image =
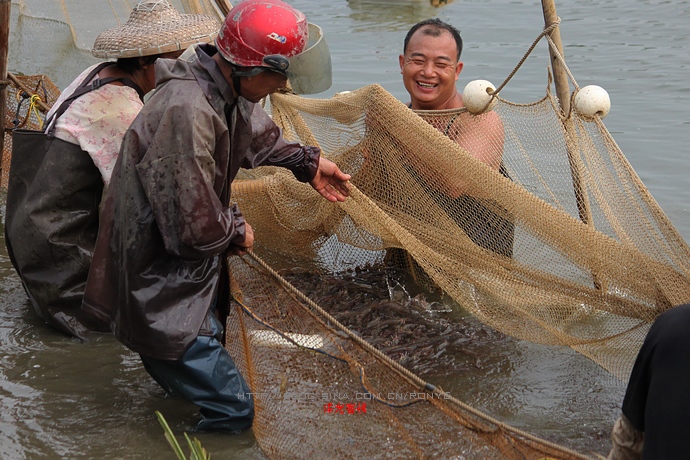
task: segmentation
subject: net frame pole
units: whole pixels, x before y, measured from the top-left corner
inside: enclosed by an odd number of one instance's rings
[[[561,109],[567,144],[567,148],[575,196],[580,220],[587,225],[594,225],[588,197],[582,183],[582,174],[583,168],[582,161],[578,154],[578,148],[576,132],[570,113],[570,102],[571,96],[567,71],[565,67],[565,61],[557,14],[554,0],[542,0],[543,14],[546,28],[555,25],[549,35],[556,49],[549,46],[550,59],[552,67],[557,99]]]
[[[3,160],[5,126],[4,126],[7,108],[6,104],[7,100],[7,87],[9,83],[8,79],[8,58],[9,36],[10,20],[11,0],[0,0],[0,120],[2,120],[2,136],[0,136],[0,174],[4,169]]]
[[[215,2],[218,7],[221,11],[224,16],[228,16],[227,15],[232,8],[232,4],[227,0],[215,0]]]
[[[568,74],[566,69],[558,18],[555,4],[555,0],[541,0],[544,20],[546,28],[554,26],[549,36],[553,43],[554,47],[548,46],[553,74],[557,100],[560,106],[567,144],[567,151],[573,186],[579,218],[585,225],[594,226],[590,203],[582,181],[582,173],[584,166],[578,153],[579,149],[576,130],[570,112],[570,105],[571,97]],[[594,286],[599,290],[603,287],[599,276],[595,273],[591,273]]]
[[[552,66],[554,77],[554,83],[556,90],[556,94],[564,117],[568,117],[570,110],[570,91],[567,72],[564,66],[557,56],[556,51],[549,47],[550,61]],[[544,19],[546,28],[556,24],[549,35],[560,55],[564,57],[563,49],[559,26],[558,25],[559,19],[557,15],[556,8],[554,0],[541,0]]]

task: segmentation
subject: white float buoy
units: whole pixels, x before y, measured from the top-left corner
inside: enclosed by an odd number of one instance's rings
[[[490,82],[486,80],[473,80],[466,85],[463,91],[463,102],[468,111],[473,114],[479,114],[492,109],[496,102],[496,98],[492,99],[491,93],[495,90],[495,86]]]
[[[610,111],[611,105],[609,95],[606,90],[596,85],[587,85],[579,90],[574,99],[574,104],[576,111],[585,117],[591,118],[597,115],[602,119],[606,117]]]

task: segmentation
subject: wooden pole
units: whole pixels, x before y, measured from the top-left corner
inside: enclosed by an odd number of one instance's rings
[[[568,117],[570,109],[570,93],[568,76],[565,68],[557,56],[556,52],[549,47],[550,59],[553,71],[556,94],[564,116]],[[554,0],[542,0],[542,6],[544,19],[546,28],[558,22],[558,18],[555,5]],[[560,55],[564,57],[559,27],[557,25],[550,34],[550,37],[554,43]]]
[[[2,136],[0,136],[0,178],[3,171],[3,166],[5,127],[6,113],[7,109],[6,105],[8,80],[7,81],[8,65],[9,31],[10,20],[11,0],[0,0],[0,121],[2,124]]]
[[[224,16],[228,16],[227,15],[232,8],[232,4],[227,0],[216,0],[216,3]]]
[[[35,94],[33,90],[32,90],[23,83],[11,72],[7,70],[7,76],[10,82],[11,82],[18,88],[25,93],[29,95]],[[40,111],[41,110],[43,113],[47,113],[50,109],[50,107],[40,99],[36,99],[35,103]]]
[[[564,118],[564,126],[566,133],[567,147],[573,185],[580,219],[586,224],[593,225],[593,219],[587,193],[582,182],[582,173],[584,166],[579,155],[578,139],[574,124],[570,116],[570,95],[568,75],[562,61],[557,56],[554,50],[549,46],[551,63],[553,70],[556,93]],[[546,28],[558,22],[554,0],[542,0],[543,12]],[[563,57],[562,44],[559,29],[556,25],[550,35],[559,53]]]
[[[557,98],[561,108],[564,122],[567,150],[574,192],[580,220],[587,225],[594,226],[589,198],[582,177],[584,166],[580,157],[577,135],[573,120],[570,116],[570,100],[571,96],[569,84],[569,78],[564,63],[564,56],[559,27],[555,26],[549,36],[563,59],[563,62],[557,57],[556,51],[549,46],[550,61],[552,66]],[[558,19],[554,0],[542,0],[542,8],[546,27],[556,24]],[[602,281],[596,273],[592,273],[594,286],[598,289],[603,289]]]

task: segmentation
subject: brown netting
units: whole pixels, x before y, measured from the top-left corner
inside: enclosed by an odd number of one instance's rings
[[[452,139],[457,123],[473,124],[473,115],[459,111],[414,113],[376,84],[324,101],[285,94],[272,95],[267,107],[288,138],[317,146],[352,177],[352,196],[342,204],[331,204],[282,169],[264,168],[244,172],[233,184],[233,196],[255,230],[258,252],[274,267],[300,266],[303,273],[331,274],[337,289],[338,276],[358,269],[429,288],[438,288],[452,297],[451,307],[464,309],[503,333],[534,342],[572,347],[625,381],[649,326],[660,312],[690,299],[689,248],[647,191],[599,119],[584,119],[574,112],[569,119],[561,120],[550,92],[535,104],[518,105],[499,99],[495,108],[504,128],[502,167],[497,171],[473,158]],[[270,458],[290,458],[297,455],[344,458],[452,458],[571,458],[580,455],[519,433],[449,397],[439,389],[432,389],[357,337],[371,331],[349,331],[256,260],[230,258],[235,303],[227,323],[227,346],[250,383],[256,405],[255,432],[260,445]],[[477,235],[476,215],[490,222],[487,239]],[[366,417],[356,409],[366,402]],[[411,396],[423,392],[425,402]]]
[[[253,430],[263,452],[270,458],[427,458],[576,459],[591,458],[510,427],[469,407],[438,388],[426,383],[385,356],[344,326],[282,278],[259,257],[230,258],[232,302],[227,323],[226,345],[251,388],[251,394],[237,396],[254,399],[256,413]]]
[[[404,260],[418,282],[437,286],[479,319],[506,334],[536,343],[569,346],[589,357],[625,381],[649,325],[661,311],[690,300],[689,262],[690,250],[638,178],[599,119],[585,120],[575,113],[565,122],[558,116],[550,94],[535,104],[517,105],[500,99],[495,109],[503,124],[505,133],[502,174],[481,163],[432,125],[447,126],[455,114],[416,114],[376,84],[325,101],[284,94],[272,96],[268,107],[288,138],[318,146],[345,171],[352,175],[353,192],[348,201],[336,205],[322,199],[307,185],[296,182],[288,172],[267,168],[247,173],[246,179],[233,183],[233,196],[256,231],[259,249],[288,255],[295,260],[316,260],[322,270],[334,272],[397,260]],[[490,233],[495,239],[479,240],[473,227],[465,225],[479,212],[498,226],[514,226],[512,255],[501,249],[502,232]],[[573,171],[577,172],[580,197],[574,192]],[[588,224],[579,218],[584,208]],[[474,115],[460,113],[458,119]]]
[[[257,234],[256,252],[274,267],[301,267],[304,273],[330,274],[335,283],[341,273],[362,269],[405,285],[439,290],[452,298],[449,307],[465,309],[504,334],[535,342],[574,348],[625,381],[650,324],[661,311],[690,300],[690,250],[638,178],[599,118],[584,119],[575,112],[564,121],[551,94],[532,104],[518,105],[498,98],[495,110],[503,125],[503,148],[498,137],[492,141],[503,154],[499,172],[476,160],[453,140],[479,118],[461,111],[413,112],[376,84],[323,101],[284,94],[273,95],[267,107],[288,138],[318,146],[352,177],[353,195],[342,204],[329,203],[284,170],[272,168],[245,171],[233,185],[233,195]],[[583,456],[502,424],[425,383],[368,345],[289,285],[258,258],[230,258],[235,299],[227,325],[228,348],[249,382],[256,402],[255,435],[268,458],[312,457],[577,458]],[[78,4],[60,1],[12,0],[11,64],[27,73],[39,73],[67,62],[81,70],[96,61],[88,51],[98,33],[126,21],[135,1],[125,0],[92,3],[104,13],[83,15]],[[172,0],[185,13],[222,14],[217,0]],[[11,144],[7,131],[16,112],[16,89],[9,88],[2,184],[6,186]],[[59,92],[37,76],[24,84],[50,106]],[[18,116],[33,127],[35,113],[25,101]],[[52,37],[29,55],[23,52],[41,36]]]
[[[60,91],[46,75],[11,75],[6,97],[6,110],[4,124],[4,139],[2,161],[0,168],[2,174],[0,180],[0,189],[6,190],[8,182],[12,147],[12,129],[17,128],[41,130],[47,110],[59,97]]]

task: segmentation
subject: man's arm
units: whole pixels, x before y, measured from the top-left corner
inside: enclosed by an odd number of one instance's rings
[[[253,135],[250,147],[251,152],[242,166],[246,168],[251,168],[262,165],[280,166],[291,170],[299,181],[307,182],[326,199],[333,202],[344,201],[349,194],[349,185],[350,175],[343,173],[336,164],[322,156],[319,147],[305,146],[292,142],[287,142],[282,136],[280,129],[259,105],[254,105],[251,119]]]
[[[502,159],[504,140],[505,135],[503,125],[497,113],[491,111],[481,115],[472,115],[468,113],[463,113],[455,124],[458,128],[454,131],[450,131],[449,136],[465,149],[473,156],[496,170],[500,168]]]

